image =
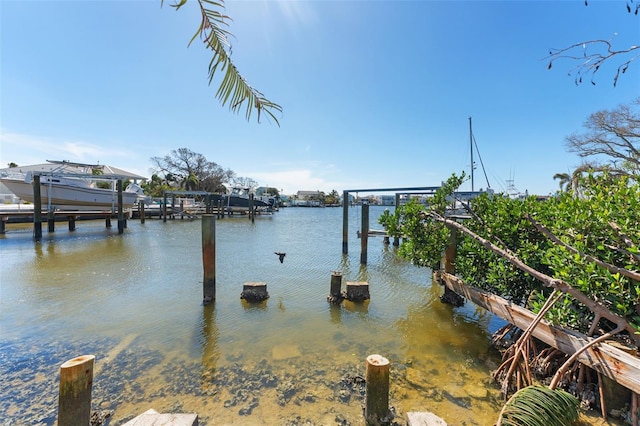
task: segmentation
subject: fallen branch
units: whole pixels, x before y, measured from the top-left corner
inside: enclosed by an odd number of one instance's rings
[[[538,222],[528,214],[523,215],[536,227],[536,229],[552,241],[562,246],[572,253],[576,254],[587,261],[592,262],[614,274],[617,273],[633,280],[640,281],[640,273],[616,266],[603,261],[580,251],[561,240],[542,224]]]
[[[562,292],[570,295],[589,309],[596,315],[607,319],[618,326],[620,328],[629,332],[630,336],[635,339],[637,344],[640,344],[640,335],[634,334],[636,330],[629,321],[613,312],[601,304],[591,299],[583,293],[563,280],[551,277],[529,266],[515,256],[508,253],[504,250],[457,222],[446,218],[434,212],[423,212],[424,218],[430,218],[462,232],[479,242],[482,246],[491,251],[500,255],[516,267],[524,272],[541,281],[545,286],[556,289]]]
[[[610,227],[615,230],[618,235],[629,248],[637,248],[637,247],[633,242],[620,228],[615,222],[609,222]],[[640,262],[640,254],[636,254],[628,252],[627,253],[629,254],[639,262]]]

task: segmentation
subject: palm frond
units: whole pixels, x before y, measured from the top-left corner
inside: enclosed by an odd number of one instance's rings
[[[515,393],[507,402],[501,411],[497,426],[567,426],[573,424],[578,418],[579,400],[563,390],[556,389],[552,390],[547,387],[535,385],[524,388]]]
[[[214,76],[219,72],[224,72],[224,76],[216,93],[216,97],[223,106],[228,104],[231,111],[237,114],[244,106],[247,122],[255,109],[258,123],[263,112],[273,119],[279,127],[279,122],[275,114],[283,112],[281,106],[265,98],[263,94],[251,86],[242,76],[230,58],[231,46],[228,38],[233,35],[226,29],[231,18],[223,13],[225,6],[223,0],[197,0],[201,11],[202,18],[199,28],[190,40],[189,45],[199,36],[207,48],[213,52],[208,71],[210,85],[213,81]],[[185,4],[188,0],[177,0],[172,6],[177,10]]]

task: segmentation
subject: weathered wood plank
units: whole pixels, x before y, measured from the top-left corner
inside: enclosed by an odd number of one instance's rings
[[[432,413],[428,412],[407,412],[407,426],[447,426],[447,424],[444,420]]]
[[[636,393],[640,393],[640,358],[632,355],[606,343],[601,343],[590,348],[580,355],[578,361],[599,372]],[[439,282],[467,299],[522,329],[526,329],[529,324],[535,317],[534,313],[510,302],[500,297],[476,288],[468,286],[455,276],[441,272],[435,272],[433,280]],[[574,331],[555,326],[544,320],[534,330],[533,335],[542,341],[570,355],[576,352],[594,339]]]

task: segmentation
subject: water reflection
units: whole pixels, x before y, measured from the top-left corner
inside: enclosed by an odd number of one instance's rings
[[[203,306],[202,311],[202,332],[200,336],[201,338],[202,352],[202,365],[206,371],[215,371],[221,354],[218,342],[219,338],[219,330],[216,321],[216,312],[214,303],[212,304]]]

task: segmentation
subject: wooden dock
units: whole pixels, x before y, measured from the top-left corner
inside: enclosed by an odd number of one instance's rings
[[[58,210],[51,212],[44,210],[41,213],[41,223],[48,223],[50,230],[54,222],[68,222],[69,226],[69,230],[74,230],[76,220],[105,220],[108,228],[111,224],[111,219],[117,219],[119,213],[110,211],[90,210]],[[6,224],[34,223],[34,212],[33,208],[19,209],[12,208],[0,209],[0,234],[6,233]]]

